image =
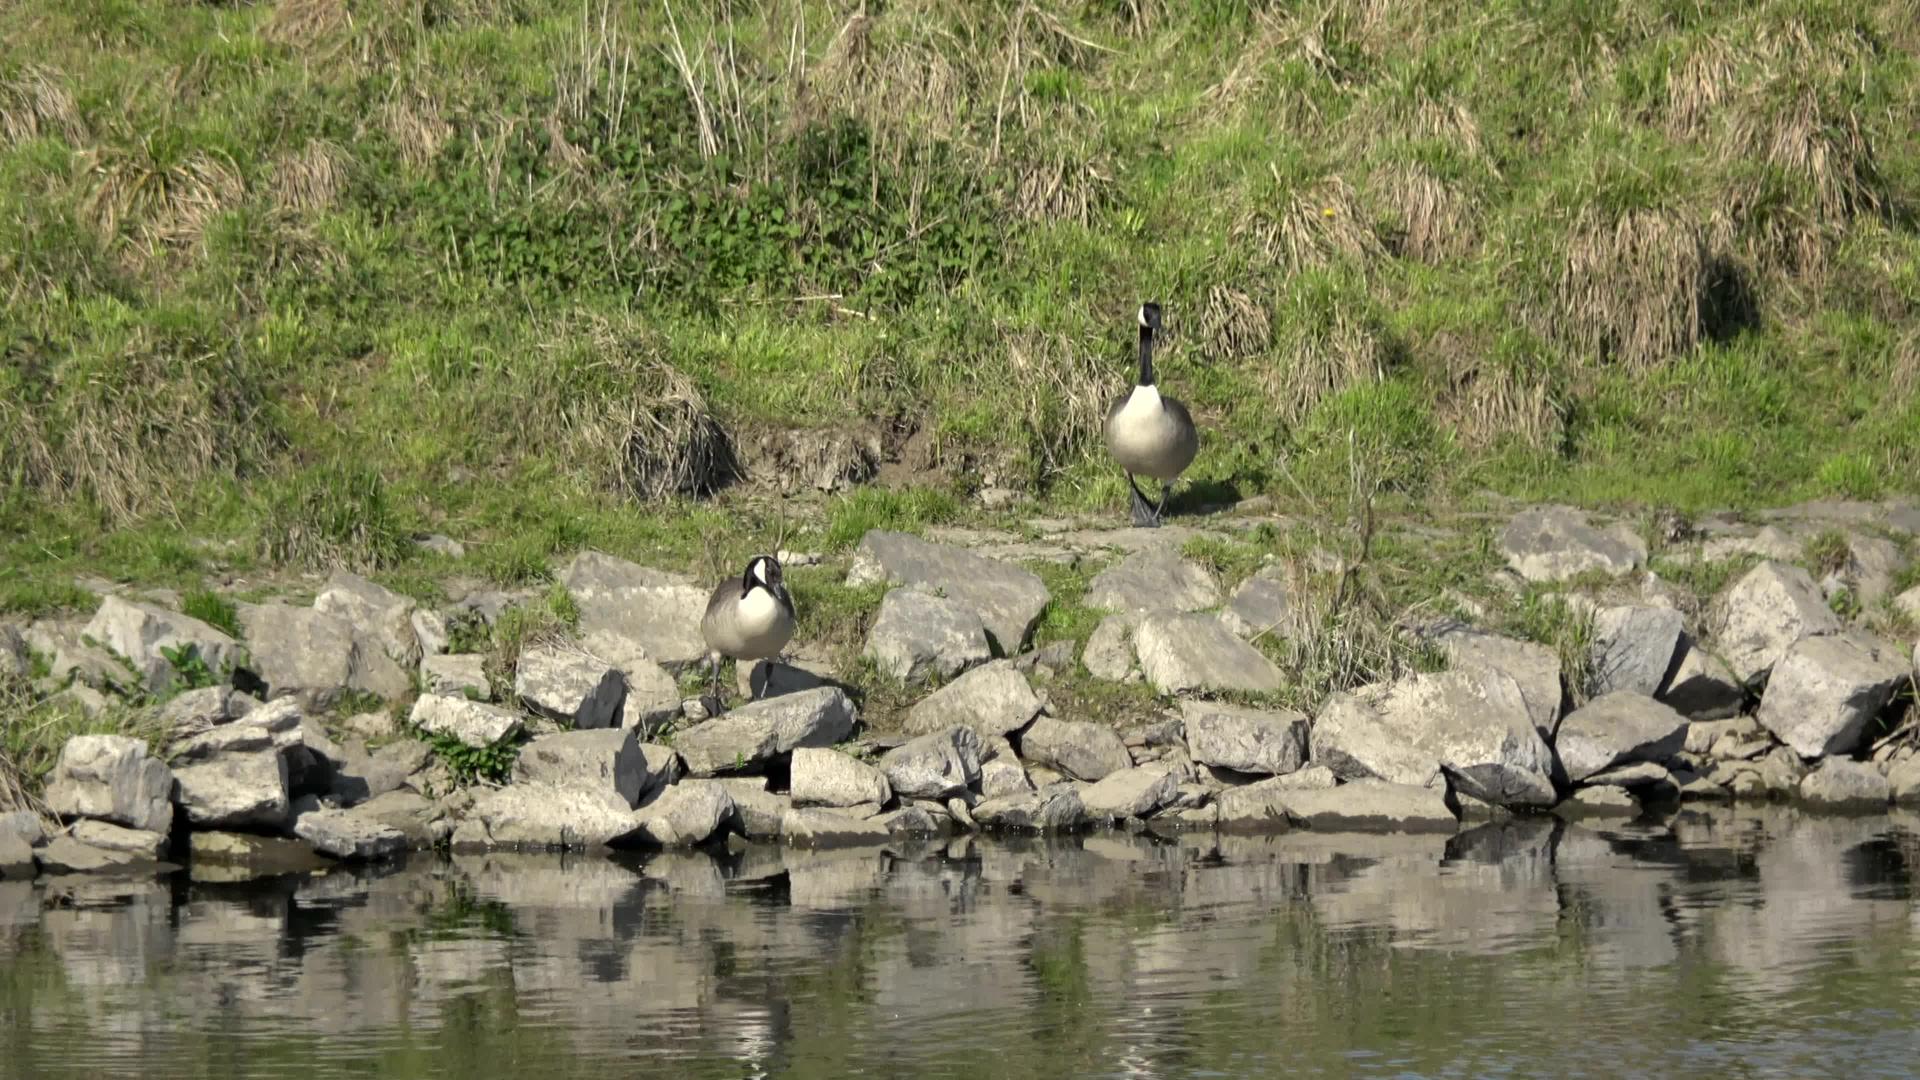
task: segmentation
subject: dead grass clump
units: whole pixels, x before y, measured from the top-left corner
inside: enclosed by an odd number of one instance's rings
[[[1202,99],[1228,112],[1241,103],[1258,97],[1268,86],[1270,73],[1277,65],[1298,61],[1319,78],[1341,86],[1358,78],[1365,19],[1376,16],[1370,3],[1355,10],[1354,5],[1330,3],[1304,10],[1263,10],[1258,13],[1260,28],[1220,80],[1203,91]]]
[[[0,144],[15,145],[40,137],[58,137],[72,144],[84,141],[85,130],[77,106],[60,73],[48,67],[29,65],[0,79]]]
[[[236,165],[223,157],[197,151],[177,159],[157,147],[155,136],[147,135],[133,148],[103,147],[86,154],[87,195],[82,206],[100,235],[108,240],[125,235],[142,258],[151,259],[198,249],[213,218],[242,203],[247,189]]]
[[[395,144],[407,171],[418,173],[429,168],[453,136],[455,128],[444,118],[439,101],[417,90],[402,91],[384,104],[378,118],[379,126]]]
[[[1693,48],[1667,75],[1664,127],[1669,134],[1685,138],[1696,137],[1706,132],[1711,122],[1734,96],[1739,80],[1739,59],[1727,39],[1717,36],[1703,36],[1697,40]]]
[[[904,140],[962,141],[970,116],[980,105],[987,73],[969,61],[978,55],[954,35],[907,19],[904,11],[885,16],[868,15],[864,10],[854,13],[840,28],[821,59],[810,66],[795,64],[789,133],[802,131],[835,115],[850,115],[864,122],[882,146]]]
[[[1356,192],[1343,178],[1333,177],[1304,191],[1294,190],[1285,193],[1274,207],[1257,210],[1244,216],[1234,227],[1232,235],[1263,263],[1291,271],[1325,267],[1347,259],[1366,264],[1385,256],[1385,247],[1366,221]]]
[[[1202,310],[1197,336],[1202,355],[1211,362],[1229,362],[1262,353],[1271,346],[1273,339],[1272,319],[1266,307],[1248,294],[1230,286],[1217,284],[1210,288]]]
[[[387,496],[383,477],[374,467],[359,461],[334,461],[303,470],[267,491],[259,516],[260,554],[272,564],[320,569],[340,567],[369,572],[397,562],[410,545],[410,535]]]
[[[1611,219],[1588,209],[1571,230],[1555,282],[1555,312],[1538,331],[1563,341],[1582,355],[1645,369],[1692,348],[1701,337],[1701,304],[1708,262],[1705,230],[1670,210],[1628,210]]]
[[[639,501],[656,501],[676,496],[704,497],[735,480],[740,471],[732,439],[693,381],[661,355],[652,343],[628,330],[595,318],[584,325],[579,344],[590,351],[590,359],[570,376],[573,384],[550,387],[572,457],[589,463],[592,476],[597,484]]]
[[[1095,213],[1108,203],[1114,184],[1114,177],[1110,166],[1069,149],[1050,152],[1038,160],[1024,163],[1018,168],[1018,177],[1009,199],[1010,208],[1021,220],[1049,222],[1070,221],[1090,225]]]
[[[1431,265],[1466,256],[1477,247],[1479,236],[1477,216],[1468,196],[1421,165],[1412,163],[1388,166],[1369,178],[1369,191],[1382,216],[1396,224],[1385,243],[1398,254]]]
[[[324,42],[341,40],[351,32],[354,24],[348,0],[280,0],[261,26],[260,35],[269,42],[300,49],[309,49]]]
[[[1542,450],[1556,446],[1563,440],[1565,415],[1550,379],[1542,373],[1532,373],[1496,354],[1495,346],[1478,336],[1447,331],[1438,335],[1421,351],[1440,362],[1437,366],[1444,374],[1445,384],[1436,395],[1435,408],[1440,419],[1469,449],[1484,450],[1512,440],[1531,449]]]
[[[1297,424],[1323,400],[1353,387],[1384,380],[1394,352],[1389,334],[1359,287],[1347,278],[1318,275],[1291,283],[1282,297],[1277,318],[1281,364],[1268,366],[1264,374],[1264,389],[1286,423]]]
[[[276,208],[284,212],[310,213],[332,208],[345,186],[349,158],[343,149],[328,141],[316,139],[305,144],[298,152],[280,157],[272,167],[273,198]]]
[[[1127,381],[1124,367],[1115,368],[1103,363],[1099,353],[1063,335],[1029,331],[1010,336],[1007,365],[1002,369],[989,368],[1013,396],[1012,414],[1026,437],[1025,470],[1029,484],[1037,488],[1099,446],[1108,407]]]

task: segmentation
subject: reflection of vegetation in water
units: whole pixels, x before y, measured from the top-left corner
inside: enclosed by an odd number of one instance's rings
[[[512,911],[506,904],[476,896],[472,885],[464,880],[455,879],[448,882],[445,899],[424,911],[421,925],[408,931],[410,940],[458,939],[475,936],[473,931],[478,930],[489,936],[514,937],[518,932]]]

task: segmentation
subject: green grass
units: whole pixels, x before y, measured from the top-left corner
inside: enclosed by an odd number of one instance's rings
[[[775,537],[786,517],[715,488],[736,465],[758,479],[784,466],[761,445],[796,427],[872,438],[889,456],[883,485],[837,496],[792,541],[839,552],[867,531],[958,521],[986,477],[1064,508],[1123,513],[1125,490],[1098,446],[1103,407],[1127,384],[1138,300],[1167,305],[1162,384],[1189,402],[1208,433],[1190,479],[1209,489],[1324,503],[1348,496],[1356,457],[1385,493],[1440,504],[1486,489],[1520,498],[1687,509],[1913,493],[1920,480],[1920,161],[1920,73],[1903,4],[1808,1],[1589,4],[1572,20],[1503,0],[1462,23],[1453,7],[1423,0],[1361,15],[1256,5],[1044,4],[1023,21],[993,7],[888,6],[855,28],[831,5],[676,5],[691,67],[677,69],[662,20],[627,11],[583,29],[577,2],[475,0],[423,21],[404,8],[285,0],[238,5],[132,0],[26,9],[0,28],[0,607],[33,614],[86,604],[69,583],[78,572],[189,589],[210,573],[349,568],[422,582],[451,569],[414,548],[415,534],[444,531],[469,545],[466,569],[508,586],[545,584],[566,554],[586,546],[709,574]]]

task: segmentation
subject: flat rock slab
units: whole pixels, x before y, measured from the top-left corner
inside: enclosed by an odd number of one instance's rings
[[[144,741],[126,736],[110,735],[82,735],[69,738],[62,747],[44,794],[49,811],[64,818],[83,817],[115,822],[137,829],[165,833],[171,828],[173,817],[173,773],[164,762],[150,755]]]
[[[1511,519],[1498,538],[1498,548],[1511,568],[1529,582],[1558,582],[1595,572],[1617,577],[1643,566],[1647,556],[1646,543],[1629,527],[1622,524],[1596,526],[1583,511],[1563,506],[1541,506],[1521,511]]]
[[[1641,694],[1629,691],[1616,691],[1596,698],[1564,718],[1554,744],[1569,780],[1578,783],[1615,767],[1643,763],[1663,764],[1685,748],[1688,721],[1675,710]]]
[[[1768,561],[1753,568],[1729,589],[1717,604],[1717,652],[1743,684],[1751,685],[1763,678],[1799,639],[1813,635],[1837,633],[1842,627],[1837,615],[1829,608],[1818,585],[1800,567]]]
[[[727,777],[716,780],[726,791],[734,807],[734,825],[741,835],[751,840],[771,840],[780,838],[782,818],[793,806],[792,796],[768,791],[765,777]]]
[[[1891,646],[1863,635],[1851,633],[1804,637],[1793,643],[1773,667],[1756,720],[1804,758],[1849,754],[1857,749],[1874,719],[1912,675],[1905,658]]]
[[[1129,555],[1098,573],[1090,583],[1083,602],[1087,607],[1112,612],[1145,613],[1159,611],[1187,612],[1205,610],[1219,606],[1221,599],[1219,587],[1204,569],[1182,556],[1176,547],[1157,547],[1142,550]]]
[[[1505,674],[1492,671],[1451,671],[1410,676],[1394,683],[1331,696],[1316,721],[1310,739],[1312,759],[1348,780],[1375,779],[1423,787],[1443,770],[1459,791],[1497,806],[1546,808],[1558,800],[1552,781],[1553,754],[1536,727],[1517,682]]]
[[[1151,765],[1118,770],[1080,790],[1079,795],[1087,814],[1095,819],[1144,818],[1173,802],[1178,793],[1179,780],[1170,769],[1163,765]]]
[[[1594,614],[1591,653],[1592,691],[1597,695],[1621,691],[1656,697],[1666,689],[1680,651],[1684,634],[1683,615],[1671,607],[1627,605],[1602,608]]]
[[[522,747],[511,772],[516,783],[584,786],[599,792],[612,792],[629,808],[637,805],[648,780],[647,761],[633,730],[616,728],[580,731],[564,731],[536,737]]]
[[[203,864],[243,868],[257,875],[304,874],[323,869],[330,864],[305,843],[284,837],[217,831],[196,831],[189,836],[189,856],[196,870]]]
[[[175,772],[175,798],[194,827],[214,829],[256,828],[279,829],[286,825],[291,808],[288,772],[285,756],[276,749],[222,754],[204,762],[184,766]]]
[[[358,661],[358,648],[352,623],[313,609],[277,604],[239,605],[238,619],[248,646],[247,668],[266,686],[269,697],[293,695],[309,708],[325,711],[350,690],[367,689]]]
[[[178,764],[206,761],[227,753],[244,753],[269,749],[284,750],[304,744],[308,723],[306,712],[296,698],[278,698],[250,711],[246,716],[175,744],[169,748],[170,757]]]
[[[376,796],[366,802],[352,808],[352,812],[363,820],[378,823],[401,833],[410,849],[419,850],[431,847],[450,832],[451,826],[445,819],[444,807],[415,792],[403,790],[396,790]]]
[[[884,582],[936,591],[974,611],[1003,655],[1016,655],[1051,596],[1037,575],[1019,566],[959,548],[933,544],[907,534],[875,530],[865,535],[855,552],[846,583],[857,586]]]
[[[420,670],[425,690],[430,695],[467,698],[484,702],[492,697],[490,680],[486,672],[484,657],[472,654],[429,654],[422,659]]]
[[[631,838],[641,829],[640,819],[616,793],[572,785],[516,784],[482,793],[452,836],[454,848],[464,850],[498,847],[540,849],[547,848],[600,849]]]
[[[1557,816],[1573,820],[1600,818],[1629,818],[1638,816],[1642,812],[1640,803],[1625,789],[1612,786],[1595,786],[1578,790],[1553,808]]]
[[[886,775],[880,770],[836,749],[822,748],[800,748],[792,752],[789,791],[795,805],[840,808],[866,803],[885,804],[892,799],[892,790]]]
[[[521,720],[518,714],[506,709],[466,699],[428,694],[417,699],[410,714],[410,721],[423,732],[451,737],[465,745],[476,748],[491,746],[520,732]]]
[[[0,880],[32,879],[36,872],[35,849],[23,838],[13,833],[2,833],[0,837]]]
[[[1143,617],[1134,631],[1134,645],[1141,669],[1150,685],[1163,694],[1278,691],[1284,682],[1280,670],[1255,648],[1232,634],[1216,615],[1159,613]]]
[[[405,852],[409,846],[408,838],[403,832],[353,810],[321,809],[299,814],[294,823],[294,833],[317,851],[341,860],[368,860],[387,857]]]
[[[229,673],[244,659],[244,650],[231,636],[202,621],[149,604],[136,603],[111,594],[104,599],[84,631],[85,636],[126,659],[135,668],[146,691],[159,694],[180,681],[167,652],[192,649],[214,674]]]
[[[676,734],[674,746],[692,777],[711,777],[721,772],[754,770],[801,747],[829,747],[849,737],[857,715],[851,699],[839,687],[824,687],[754,702]]]
[[[1071,784],[1057,784],[1031,793],[981,801],[970,810],[971,817],[981,827],[990,829],[1029,832],[1058,832],[1074,830],[1086,824],[1089,816],[1076,789]]]
[[[342,620],[353,626],[363,653],[384,655],[399,666],[409,668],[418,663],[422,650],[412,622],[416,606],[413,601],[359,575],[337,569],[313,601],[315,610]]]
[[[148,861],[159,861],[167,851],[168,837],[164,832],[131,829],[101,821],[83,820],[74,824],[68,832],[72,838],[92,848],[131,856]]]
[[[1693,721],[1714,721],[1738,716],[1745,702],[1746,692],[1742,680],[1734,674],[1733,669],[1703,644],[1684,634],[1679,646],[1679,655],[1666,688],[1659,696],[1662,701]]]
[[[737,812],[726,787],[715,780],[688,780],[670,787],[655,801],[639,812],[641,824],[640,838],[658,847],[685,847],[703,843],[720,833]]]
[[[880,846],[890,841],[894,834],[888,823],[880,818],[856,818],[831,808],[791,808],[783,815],[779,835],[784,842],[795,847],[820,849],[849,847]]]
[[[1040,711],[1041,703],[1013,661],[1002,659],[991,661],[961,675],[912,706],[905,719],[904,730],[910,734],[928,734],[959,725],[969,727],[982,737],[1004,736],[1025,727]]]
[[[1223,622],[1235,635],[1248,639],[1263,636],[1287,639],[1294,636],[1292,595],[1286,583],[1280,579],[1278,570],[1261,570],[1242,582],[1234,590],[1220,616]]]
[[[1090,636],[1082,652],[1081,663],[1094,678],[1117,682],[1125,680],[1135,669],[1135,656],[1132,637],[1139,620],[1132,615],[1109,615],[1100,622]]]
[[[868,633],[862,656],[872,660],[880,672],[898,681],[915,683],[949,679],[971,667],[985,662],[993,656],[984,624],[978,615],[964,603],[906,587],[888,592]]]
[[[1884,812],[1894,795],[1888,778],[1870,764],[1842,758],[1831,758],[1824,761],[1801,780],[1797,794],[1803,802],[1823,809],[1860,812]]]
[[[894,793],[904,799],[942,799],[963,794],[980,780],[983,749],[980,737],[969,728],[955,727],[945,731],[917,737],[885,753],[878,762]]]
[[[1285,709],[1265,710],[1210,702],[1184,701],[1181,705],[1187,749],[1193,762],[1246,774],[1268,776],[1293,773],[1307,762],[1309,722],[1304,714]]]
[[[35,851],[35,857],[41,871],[45,873],[98,873],[120,871],[158,871],[164,865],[147,856],[92,847],[68,835],[57,836],[45,846]]]
[[[1119,734],[1106,725],[1041,716],[1021,735],[1020,746],[1021,756],[1028,762],[1049,768],[1078,780],[1093,782],[1132,766],[1132,758]]]
[[[708,650],[698,628],[708,599],[707,591],[682,575],[655,570],[597,552],[583,552],[574,559],[560,579],[580,610],[576,629],[584,647],[620,667],[644,658],[675,672],[705,659]]]
[[[1535,726],[1543,733],[1552,732],[1560,717],[1564,695],[1559,656],[1546,645],[1514,639],[1450,623],[1431,629],[1426,636],[1446,654],[1451,669],[1474,672],[1498,672],[1511,677],[1517,684]]]
[[[581,730],[614,727],[619,723],[626,690],[624,676],[616,667],[578,648],[546,644],[526,650],[517,660],[514,691],[527,710]]]

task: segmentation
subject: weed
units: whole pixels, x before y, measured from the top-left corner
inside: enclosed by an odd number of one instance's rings
[[[484,747],[474,747],[449,734],[441,733],[435,734],[419,733],[434,754],[447,768],[457,784],[464,785],[480,782],[496,784],[504,783],[509,779],[520,750],[519,744],[510,738]]]
[[[203,589],[195,589],[185,593],[182,603],[182,612],[220,630],[236,640],[243,636],[238,619],[237,608],[233,601],[218,593]]]
[[[176,693],[220,685],[226,673],[216,673],[200,654],[197,646],[192,644],[171,647],[162,646],[160,651],[172,669],[171,679],[171,690]]]

